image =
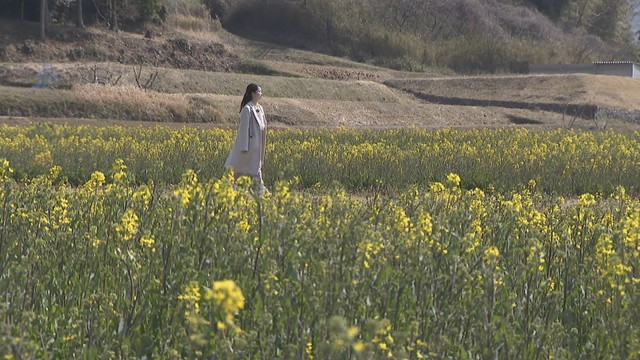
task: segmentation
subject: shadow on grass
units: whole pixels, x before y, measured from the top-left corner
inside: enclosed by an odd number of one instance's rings
[[[521,125],[539,125],[544,124],[544,122],[537,120],[519,116],[509,115],[508,117],[510,121],[512,124]]]

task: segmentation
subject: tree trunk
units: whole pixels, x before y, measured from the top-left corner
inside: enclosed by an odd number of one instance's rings
[[[46,1],[48,0],[41,0],[40,3],[40,36],[42,40],[45,40],[45,30],[46,28],[45,23],[45,19]]]
[[[118,0],[110,0],[109,3],[109,9],[110,15],[109,13],[110,29],[113,31],[117,32],[119,31],[118,24],[118,15],[117,6]]]
[[[576,27],[578,27],[582,26],[583,17],[584,17],[588,6],[590,2],[590,0],[585,0],[582,5],[582,6],[579,10],[578,14],[578,18],[576,22]]]
[[[50,17],[49,4],[48,6],[49,0],[45,0],[45,20],[44,18],[45,30],[48,31],[49,31],[50,27],[50,23],[49,21]]]
[[[21,21],[24,21],[24,0],[22,0],[21,3],[21,18],[20,16]]]
[[[119,31],[118,18],[118,11],[117,7],[118,3],[119,0],[114,0],[114,8],[113,17],[114,27],[114,31],[117,32]]]
[[[76,26],[80,28],[84,28],[83,17],[83,13],[82,6],[83,0],[77,0],[77,10],[78,16]]]

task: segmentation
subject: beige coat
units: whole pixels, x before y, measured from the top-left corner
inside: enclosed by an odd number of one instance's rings
[[[234,145],[225,163],[225,168],[232,168],[236,174],[248,175],[262,179],[262,173],[261,171],[265,156],[266,126],[266,120],[263,109],[261,105],[254,105],[253,102],[248,102],[241,111],[239,129]]]

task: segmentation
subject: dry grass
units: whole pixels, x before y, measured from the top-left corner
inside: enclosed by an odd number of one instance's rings
[[[580,96],[584,99],[594,99],[597,103],[608,106],[615,107],[633,109],[640,109],[640,79],[634,79],[622,77],[606,76],[584,76],[580,78],[584,84],[583,88],[585,92]]]
[[[309,78],[297,78],[278,76],[257,75],[162,68],[144,67],[143,72],[143,78],[153,71],[158,71],[159,75],[153,90],[160,92],[179,94],[188,93],[197,94],[202,93],[206,94],[229,95],[241,96],[249,83],[254,82],[261,84],[266,95],[270,97],[350,101],[376,101],[391,102],[398,101],[398,92],[372,81],[344,81]],[[17,64],[0,63],[0,84],[31,86],[36,82],[38,75],[42,70],[42,64],[31,63]],[[63,88],[68,88],[86,83],[79,74],[91,75],[89,68],[94,65],[90,63],[82,64],[58,63],[52,66],[57,77],[57,85]],[[97,63],[99,67],[116,75],[122,75],[118,85],[134,85],[133,66],[127,66],[115,63]]]
[[[164,0],[165,5],[169,11],[170,14],[175,14],[184,17],[190,17],[202,19],[206,19],[210,18],[209,12],[205,5],[201,1],[195,0]]]
[[[145,92],[133,86],[80,85],[70,90],[41,89],[23,88],[0,86],[0,115],[8,116],[35,117],[46,117],[57,118],[61,117],[78,118],[111,119],[152,121],[163,122],[211,122],[224,123],[223,114],[212,101],[197,101],[194,96],[179,94],[165,94],[154,92]]]
[[[20,88],[0,87],[0,115],[27,118],[38,118],[65,119],[74,123],[101,124],[129,120],[132,125],[141,124],[137,120],[152,122],[172,123],[179,122],[190,126],[207,123],[213,126],[227,125],[234,126],[238,123],[239,96],[204,94],[163,94],[143,91],[130,87],[108,87],[92,85],[85,85],[68,90],[28,89]],[[431,128],[454,127],[462,128],[481,127],[500,127],[523,126],[535,128],[558,128],[567,126],[561,115],[547,112],[515,109],[452,106],[429,104],[406,97],[394,102],[366,101],[347,101],[281,98],[266,98],[263,102],[270,126],[279,127],[333,127],[337,126],[373,128],[398,127],[426,127]],[[579,119],[573,127],[589,129],[595,128],[595,123]],[[611,123],[610,128],[634,128],[629,125]],[[103,119],[98,122],[84,119]]]
[[[73,95],[78,101],[93,104],[97,106],[107,106],[113,104],[118,104],[122,105],[126,108],[134,108],[152,118],[156,118],[160,119],[171,118],[178,121],[185,121],[187,118],[187,110],[190,104],[184,95],[176,94],[166,94],[150,91],[145,91],[135,86],[130,85],[122,86],[109,86],[90,84],[75,86],[72,91]]]
[[[179,15],[175,15],[168,18],[168,24],[173,27],[179,29],[196,33],[202,33],[209,34],[207,33],[220,30],[222,27],[219,21],[208,18],[203,18],[191,16]]]
[[[640,109],[640,80],[616,76],[588,75],[578,75],[547,75],[463,77],[428,79],[396,79],[385,82],[391,86],[438,96],[470,99],[569,104],[590,104],[629,109]]]
[[[263,102],[271,125],[282,126],[411,127],[489,127],[522,126],[542,128],[574,127],[592,129],[596,125],[593,121],[579,120],[574,124],[568,124],[562,115],[540,111],[484,107],[452,106],[429,104],[418,100],[413,96],[372,81],[338,81],[206,72],[183,70],[163,69],[163,75],[157,87],[165,92],[144,91],[132,85],[132,79],[126,74],[121,81],[122,86],[106,86],[76,83],[71,90],[35,89],[0,86],[0,114],[18,116],[88,118],[224,124],[237,124],[240,97],[247,83],[255,80],[263,85],[266,97]],[[616,90],[639,82],[630,79],[595,76],[546,77],[542,76],[513,77],[425,79],[394,80],[395,85],[412,86],[416,89],[448,96],[527,101],[579,102],[590,97],[610,100],[612,105],[632,101],[621,96],[633,96],[634,87],[622,92]],[[68,74],[74,71],[74,65],[56,64],[61,74]],[[23,64],[21,69],[31,75],[39,66],[34,64]],[[628,124],[609,122],[609,128],[636,128]],[[110,64],[112,70],[118,70],[117,65]]]

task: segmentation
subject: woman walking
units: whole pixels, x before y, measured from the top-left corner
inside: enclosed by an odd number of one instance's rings
[[[262,90],[259,85],[252,83],[247,86],[240,108],[240,122],[237,136],[233,147],[225,163],[225,168],[231,168],[234,172],[236,178],[243,176],[250,176],[256,181],[257,191],[261,195],[266,189],[262,177],[262,166],[264,162],[265,154],[266,130],[266,120],[263,108],[259,103],[262,98]]]

